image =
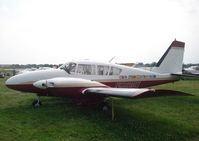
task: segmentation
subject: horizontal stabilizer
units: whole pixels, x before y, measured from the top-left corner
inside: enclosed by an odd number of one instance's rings
[[[184,77],[190,78],[199,79],[199,75],[193,74],[172,74],[170,75],[181,77],[183,78]]]

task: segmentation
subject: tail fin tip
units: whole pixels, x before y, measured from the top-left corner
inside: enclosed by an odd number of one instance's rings
[[[182,67],[184,52],[185,43],[180,41],[174,40],[166,51],[160,59],[156,65],[156,66],[153,70],[153,71],[161,73],[181,73],[182,71]]]
[[[185,43],[180,41],[175,40],[171,43],[170,47],[175,47],[184,48],[185,47]]]

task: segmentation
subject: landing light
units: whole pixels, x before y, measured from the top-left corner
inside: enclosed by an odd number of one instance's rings
[[[34,83],[32,84],[37,88],[42,89],[46,89],[47,88],[46,81],[47,80],[41,80],[37,81]]]

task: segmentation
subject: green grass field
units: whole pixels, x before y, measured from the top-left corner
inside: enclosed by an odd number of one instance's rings
[[[0,140],[5,141],[23,141],[31,140],[35,141],[39,140],[46,141],[120,141],[179,141],[199,141],[199,80],[192,80],[180,81],[172,84],[163,85],[155,88],[161,88],[178,90],[196,95],[195,96],[179,97],[165,97],[141,99],[134,100],[115,98],[114,100],[116,112],[116,119],[112,122],[110,114],[104,113],[95,108],[77,106],[67,99],[46,97],[42,97],[41,99],[43,103],[42,107],[35,109],[30,105],[35,97],[31,94],[27,93],[23,93],[8,89],[4,84],[5,79],[0,79]]]

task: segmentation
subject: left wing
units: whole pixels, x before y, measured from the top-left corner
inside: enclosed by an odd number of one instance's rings
[[[87,95],[91,95],[95,94],[99,95],[112,96],[118,97],[131,98],[135,99],[142,98],[152,97],[169,96],[192,96],[194,95],[178,91],[172,90],[160,90],[162,89],[157,90],[145,88],[130,88],[132,89],[126,88],[115,88],[97,87],[91,87],[93,88],[88,88],[82,91],[83,94]]]
[[[134,88],[128,89],[130,88],[107,88],[101,87],[97,87],[95,88],[88,88],[82,91],[82,93],[86,95],[93,94],[104,95],[108,96],[123,97],[130,98],[134,98],[139,96],[139,97],[143,94],[147,92],[155,92],[155,90],[153,89],[144,88],[142,89]]]

